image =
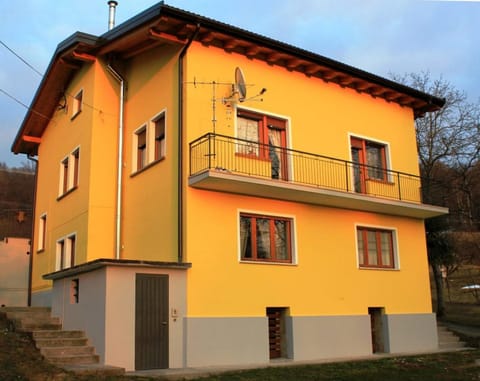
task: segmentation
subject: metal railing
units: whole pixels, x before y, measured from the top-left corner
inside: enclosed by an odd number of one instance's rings
[[[221,172],[309,186],[346,192],[352,192],[391,199],[418,203],[422,203],[421,184],[421,178],[415,175],[356,163],[335,158],[280,147],[212,133],[208,133],[190,143],[190,175],[195,175],[208,170],[216,170]]]

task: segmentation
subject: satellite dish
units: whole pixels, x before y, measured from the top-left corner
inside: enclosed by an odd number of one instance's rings
[[[245,100],[247,94],[246,87],[245,79],[242,70],[238,67],[236,67],[235,72],[235,89],[238,93],[239,97],[239,101],[242,102]]]

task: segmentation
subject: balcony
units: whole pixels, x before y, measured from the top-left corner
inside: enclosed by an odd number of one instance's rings
[[[422,203],[421,178],[415,175],[373,167],[325,156],[239,139],[217,134],[209,133],[190,143],[190,168],[189,185],[195,188],[312,204],[347,209],[418,218],[429,218],[448,213],[447,208]]]

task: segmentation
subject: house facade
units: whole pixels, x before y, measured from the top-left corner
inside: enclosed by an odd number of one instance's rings
[[[85,329],[103,362],[132,370],[220,365],[265,364],[278,357],[296,361],[367,355],[377,352],[396,353],[437,349],[436,320],[431,308],[424,220],[448,212],[444,207],[422,204],[414,124],[414,119],[442,107],[443,100],[299,48],[160,3],[98,37],[77,32],[59,45],[31,106],[13,144],[12,151],[38,157],[38,171],[31,292],[33,305],[50,305],[54,315],[61,317],[65,329]]]

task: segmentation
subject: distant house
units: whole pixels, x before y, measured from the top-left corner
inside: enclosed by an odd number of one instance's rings
[[[13,238],[5,237],[0,243],[0,306],[27,306],[27,299],[29,260],[30,240],[25,238]]]
[[[59,44],[31,106],[13,144],[13,152],[39,156],[35,214],[32,304],[51,306],[66,328],[86,329],[103,361],[129,369],[174,368],[217,365],[266,364],[277,357],[297,361],[373,354],[431,350],[437,348],[436,320],[431,308],[424,220],[447,213],[446,208],[422,203],[414,125],[414,119],[443,107],[443,100],[297,47],[160,3],[100,36],[77,33]]]

